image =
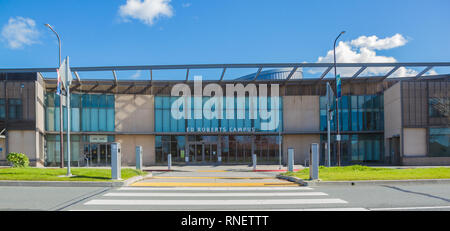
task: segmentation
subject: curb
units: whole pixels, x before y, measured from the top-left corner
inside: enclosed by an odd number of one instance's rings
[[[320,181],[315,180],[313,181],[305,180],[295,177],[291,176],[277,175],[277,178],[297,183],[302,186],[353,186],[358,185],[358,186],[381,185],[403,185],[426,184],[450,184],[450,179],[427,179],[405,180],[377,180],[355,181]]]
[[[152,173],[148,173],[147,175],[143,176],[136,176],[123,181],[102,182],[84,181],[0,181],[0,186],[11,186],[34,187],[119,187],[128,186],[134,183],[150,177],[152,177]]]

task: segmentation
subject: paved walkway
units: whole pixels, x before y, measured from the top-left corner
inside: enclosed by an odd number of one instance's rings
[[[143,187],[289,187],[293,186],[298,187],[298,184],[278,179],[275,176],[280,173],[279,165],[274,165],[262,166],[264,171],[253,171],[253,168],[246,165],[241,165],[225,166],[173,166],[170,171],[156,167],[144,168],[147,171],[152,171],[152,177],[133,184],[130,186]],[[287,169],[282,167],[281,171],[285,171]],[[300,166],[295,166],[299,169],[303,167]]]
[[[253,167],[248,165],[216,165],[218,166],[210,165],[177,165],[171,167],[171,171],[192,172],[253,172]],[[280,172],[287,171],[287,167],[283,166],[275,165],[258,165],[255,172]],[[150,167],[144,167],[144,171],[168,171],[168,166],[152,166]],[[301,165],[295,165],[293,169],[297,170],[305,168]]]

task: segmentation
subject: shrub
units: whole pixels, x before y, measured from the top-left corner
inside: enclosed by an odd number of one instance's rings
[[[11,167],[28,167],[29,165],[29,159],[25,154],[21,153],[9,153],[7,157],[7,161],[13,166]]]

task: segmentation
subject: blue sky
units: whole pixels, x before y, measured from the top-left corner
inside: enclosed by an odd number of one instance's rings
[[[227,63],[291,62],[318,62],[320,57],[327,59],[327,53],[332,49],[334,38],[343,30],[347,31],[340,40],[353,45],[348,48],[360,55],[362,45],[353,46],[357,39],[376,35],[375,42],[386,38],[393,40],[394,35],[399,34],[401,41],[396,43],[389,48],[372,47],[371,51],[376,52],[375,56],[388,57],[400,62],[415,62],[450,61],[450,13],[450,0],[435,0],[419,1],[409,0],[383,1],[355,1],[243,0],[228,0],[224,1],[212,0],[145,0],[156,4],[136,9],[129,8],[127,13],[121,13],[120,7],[127,5],[127,0],[94,1],[90,0],[44,0],[40,1],[22,0],[0,0],[0,68],[39,67],[55,67],[57,62],[57,40],[51,31],[42,24],[50,23],[60,35],[62,39],[63,56],[70,56],[71,66],[142,65],[172,64]],[[11,42],[16,38],[4,31],[13,18],[20,21],[20,17],[35,22],[31,27],[30,38],[19,47],[12,47]],[[156,10],[151,6],[163,6]],[[343,46],[341,56],[345,55]],[[355,59],[343,59],[340,61],[347,61]],[[149,24],[148,19],[151,19],[153,24]],[[138,3],[144,0],[133,0]],[[140,20],[145,17],[147,21]]]

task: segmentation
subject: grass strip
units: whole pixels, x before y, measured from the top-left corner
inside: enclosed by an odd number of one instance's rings
[[[0,168],[0,180],[33,181],[111,181],[111,169],[83,168],[71,168],[72,177],[60,177],[66,175],[68,169],[52,168],[38,168],[29,167],[25,168]],[[134,169],[125,168],[121,170],[121,178],[125,180],[135,176],[143,175],[147,174],[145,172]]]
[[[319,179],[323,181],[346,181],[369,180],[401,180],[424,179],[450,179],[450,168],[445,167],[431,168],[412,168],[400,169],[390,168],[372,167],[357,165],[351,165],[353,166],[337,167],[329,167],[319,166]],[[283,175],[290,176],[294,176],[305,180],[309,180],[309,167],[296,172],[289,172],[283,173]]]

